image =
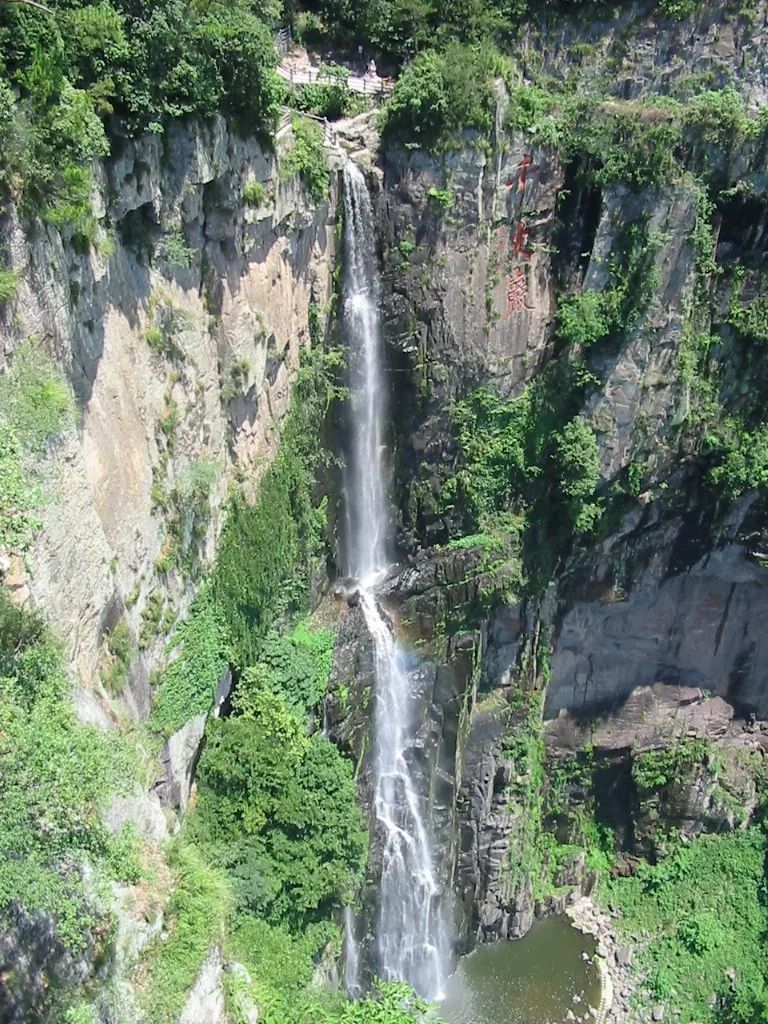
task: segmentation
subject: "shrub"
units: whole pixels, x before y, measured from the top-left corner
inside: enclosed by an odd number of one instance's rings
[[[151,723],[155,729],[167,736],[178,730],[192,717],[210,710],[220,680],[228,664],[229,650],[226,629],[222,616],[213,603],[209,592],[204,590],[194,603],[187,618],[175,628],[167,650],[173,659],[160,675],[152,713]]]
[[[294,90],[293,106],[298,110],[331,120],[338,120],[364,108],[365,98],[350,91],[342,81],[328,81],[302,85]]]
[[[264,638],[280,614],[305,611],[309,580],[325,539],[325,503],[315,504],[315,481],[322,467],[321,428],[330,402],[340,391],[335,379],[337,368],[335,356],[315,346],[302,354],[302,364],[294,389],[291,409],[285,423],[277,456],[261,478],[257,500],[252,506],[236,495],[230,505],[212,576],[213,596],[222,612],[232,644],[232,655],[236,665],[243,668],[258,662]]]
[[[165,292],[159,291],[152,294],[149,301],[148,312],[150,322],[142,336],[152,351],[163,358],[175,361],[181,360],[184,354],[179,342],[180,334],[190,326],[191,320],[189,313],[176,305]]]
[[[564,157],[575,161],[580,175],[598,186],[614,183],[628,185],[634,189],[665,186],[681,173],[676,157],[682,139],[677,119],[678,106],[671,100],[650,109],[636,104],[600,103],[591,97],[577,95],[561,101],[558,113],[558,134]]]
[[[282,160],[280,167],[280,178],[284,180],[298,176],[315,202],[321,202],[327,195],[329,184],[329,168],[324,143],[324,132],[320,125],[307,118],[295,116],[292,121],[294,140],[292,147]]]
[[[514,400],[504,402],[490,390],[484,388],[477,390],[457,405],[454,415],[455,428],[463,456],[464,466],[457,475],[456,482],[457,497],[460,505],[466,505],[476,521],[481,524],[493,517],[494,513],[508,507],[516,496],[525,492],[530,473],[527,445],[531,413],[531,397],[529,392]]]
[[[83,885],[82,865],[85,860],[106,869],[114,842],[102,823],[101,814],[114,788],[127,782],[133,774],[124,748],[117,738],[78,721],[68,699],[69,683],[64,671],[61,654],[38,618],[13,606],[4,590],[0,594],[0,918],[9,914],[15,901],[30,911],[47,911],[53,916],[58,937],[71,951],[80,951],[98,936],[92,932],[105,924]]]
[[[706,91],[693,97],[684,109],[684,121],[687,126],[695,130],[706,143],[726,147],[752,131],[753,123],[747,116],[744,100],[740,93],[733,86],[718,91]],[[759,122],[753,122],[756,128]]]
[[[184,269],[191,267],[195,257],[195,249],[187,246],[184,234],[180,230],[166,234],[161,243],[159,249],[161,257],[170,267]]]
[[[493,128],[495,100],[492,84],[497,58],[488,47],[468,46],[453,42],[443,51],[427,50],[419,54],[400,76],[383,112],[382,134],[386,140],[407,144],[417,144],[434,152],[458,143],[463,132],[472,131],[486,137]]]
[[[286,636],[272,633],[266,637],[256,664],[244,670],[234,700],[236,708],[243,713],[250,707],[250,703],[265,687],[283,698],[289,708],[302,715],[316,706],[325,693],[332,663],[335,635],[327,630],[314,630],[301,620]]]
[[[243,188],[243,200],[249,206],[254,207],[258,207],[263,204],[265,197],[265,188],[263,183],[258,181],[250,181],[245,184]]]
[[[0,375],[0,547],[22,551],[27,548],[35,531],[42,523],[34,511],[44,502],[45,493],[38,464],[48,444],[55,440],[73,419],[73,399],[69,388],[53,361],[30,339],[16,350],[9,371]]]
[[[450,209],[453,203],[453,193],[447,189],[439,189],[435,187],[430,187],[427,192],[428,199],[437,207],[444,211]]]
[[[659,0],[659,6],[668,16],[675,20],[682,20],[693,14],[699,5],[699,0]]]
[[[102,668],[101,675],[102,680],[108,692],[115,694],[119,693],[127,683],[133,652],[133,642],[129,627],[125,619],[121,619],[106,637],[106,645],[110,656],[107,664]]]
[[[13,270],[0,268],[0,303],[13,301],[17,295],[19,279],[20,276],[18,272]]]
[[[356,802],[352,766],[320,733],[307,738],[303,721],[291,712],[280,695],[263,688],[250,696],[246,712],[237,717],[209,722],[206,745],[198,770],[198,803],[195,833],[215,862],[229,869],[238,909],[298,928],[323,918],[349,898],[363,868],[367,838]]]
[[[564,342],[588,348],[615,334],[626,333],[634,327],[653,296],[658,280],[658,270],[655,263],[656,253],[663,239],[648,231],[647,225],[643,220],[627,224],[616,248],[616,254],[611,260],[609,281],[602,291],[587,290],[579,295],[562,297],[558,306],[558,335]]]
[[[671,749],[648,750],[637,755],[632,764],[632,777],[637,787],[646,794],[662,788],[686,769],[706,761],[708,754],[708,747],[700,741],[686,741]]]
[[[207,532],[211,514],[211,493],[218,474],[218,464],[205,458],[199,458],[191,463],[163,501],[162,506],[167,516],[167,532],[170,545],[162,566],[162,572],[176,566],[189,575],[193,575],[200,565],[201,549]]]
[[[163,596],[159,591],[155,591],[149,595],[141,615],[141,625],[138,644],[140,652],[148,649],[156,639],[160,629],[165,601]]]
[[[34,340],[30,339],[20,345],[14,354],[9,373],[0,376],[0,417],[11,425],[19,441],[31,452],[42,453],[48,443],[56,439],[74,419],[74,403],[70,387],[52,360]]]
[[[736,299],[732,300],[728,321],[738,332],[748,339],[760,343],[768,343],[768,296],[762,295],[744,304]]]
[[[558,304],[557,316],[558,320],[557,329],[558,336],[567,343],[590,347],[608,336],[614,327],[616,312],[616,297],[613,291],[600,292],[589,290],[579,295],[563,297]]]
[[[12,427],[0,418],[0,549],[23,551],[27,548],[35,531],[41,527],[42,523],[35,511],[43,501],[42,490],[26,468],[22,446]]]
[[[656,865],[643,865],[633,877],[602,881],[599,896],[621,911],[616,923],[622,932],[639,937],[640,970],[648,977],[644,984],[653,999],[664,1001],[683,1024],[696,1021],[706,1024],[729,1018],[722,1008],[736,1008],[736,1020],[761,1019],[737,1016],[765,1002],[768,961],[764,939],[768,916],[764,885],[765,838],[756,827],[737,833],[701,836],[684,845],[673,845]]]
[[[599,504],[587,500],[593,496],[600,478],[597,440],[593,432],[583,419],[577,417],[566,424],[554,438],[555,448],[553,455],[559,489],[567,497],[575,531],[579,533],[588,533],[593,531],[602,513]]]
[[[768,485],[768,424],[764,424],[751,431],[741,426],[731,417],[725,416],[720,431],[710,435],[704,440],[708,447],[720,452],[720,462],[709,471],[709,479],[712,484],[734,498],[748,491],[755,490]]]
[[[599,479],[599,466],[597,442],[594,434],[582,418],[577,417],[565,425],[555,440],[555,458],[558,464],[558,475],[561,487],[566,495],[573,498],[583,498],[592,494]]]
[[[169,863],[173,873],[173,888],[164,917],[164,934],[153,942],[145,955],[138,999],[150,1024],[172,1024],[177,1020],[207,954],[214,943],[221,940],[230,902],[230,887],[225,875],[210,866],[195,846],[181,838],[171,846]]]

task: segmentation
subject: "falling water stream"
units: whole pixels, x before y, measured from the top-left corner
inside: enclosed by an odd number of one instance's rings
[[[345,481],[348,571],[356,580],[358,599],[374,649],[375,689],[373,760],[373,808],[381,866],[369,967],[382,978],[408,981],[424,998],[442,1001],[441,1012],[451,1024],[546,1024],[562,1020],[571,1006],[598,1004],[600,988],[591,962],[594,944],[560,920],[539,922],[522,941],[482,947],[460,961],[456,971],[448,978],[451,965],[448,897],[437,878],[430,834],[427,789],[415,768],[419,702],[390,619],[377,599],[377,588],[389,569],[388,471],[384,439],[387,410],[371,200],[363,174],[349,161],[344,169],[345,263],[343,318],[350,359],[350,448]],[[350,996],[363,992],[360,976],[361,958],[353,911],[345,911],[345,985]]]
[[[374,939],[374,969],[382,978],[408,981],[422,996],[441,999],[449,948],[447,923],[431,851],[428,807],[413,775],[415,726],[411,687],[403,656],[389,620],[376,598],[376,587],[386,572],[389,526],[384,429],[386,410],[386,387],[383,372],[372,205],[362,172],[349,161],[344,169],[345,261],[343,317],[350,353],[351,387],[351,448],[346,482],[349,572],[358,581],[359,601],[374,648],[375,692],[373,763],[374,773],[374,812],[382,856]]]

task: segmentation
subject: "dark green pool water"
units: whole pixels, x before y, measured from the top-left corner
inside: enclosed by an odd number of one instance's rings
[[[537,922],[523,939],[482,946],[461,960],[446,986],[446,997],[438,1006],[441,1017],[449,1024],[562,1024],[569,1009],[581,1017],[589,1005],[597,1008],[600,996],[599,978],[595,966],[583,960],[582,953],[594,954],[594,940],[573,929],[565,918],[550,918]],[[574,1004],[574,995],[581,1001]]]

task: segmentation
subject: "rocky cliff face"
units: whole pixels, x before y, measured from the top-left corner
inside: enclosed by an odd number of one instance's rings
[[[296,177],[279,177],[279,153],[291,145],[290,127],[278,136],[276,153],[235,136],[220,119],[209,124],[173,124],[166,135],[129,141],[98,171],[98,240],[86,253],[52,228],[25,226],[11,207],[0,226],[11,266],[21,274],[17,300],[2,307],[0,333],[5,357],[26,337],[34,337],[66,371],[79,404],[78,424],[51,453],[46,471],[52,485],[42,531],[27,558],[4,566],[6,584],[45,611],[65,639],[75,676],[83,682],[77,701],[82,715],[107,724],[113,713],[99,679],[105,656],[104,636],[123,620],[140,651],[132,661],[130,682],[118,701],[132,716],[145,717],[149,708],[151,671],[161,661],[169,629],[184,612],[203,568],[210,563],[221,524],[221,508],[234,478],[252,489],[275,449],[301,347],[309,343],[308,311],[312,301],[322,307],[329,295],[334,243],[335,195],[316,209]],[[194,524],[186,513],[203,476],[206,490]],[[247,185],[256,186],[257,204],[243,198]]]
[[[29,338],[55,360],[74,390],[77,423],[48,449],[43,469],[47,496],[41,528],[24,557],[0,555],[0,575],[14,597],[41,611],[65,645],[79,718],[124,733],[150,714],[153,671],[167,661],[167,638],[187,609],[215,553],[226,500],[234,483],[251,496],[276,450],[302,348],[310,344],[310,309],[323,310],[330,294],[335,242],[336,186],[318,206],[296,176],[280,175],[281,156],[293,145],[291,127],[280,130],[273,150],[233,134],[221,118],[209,123],[170,124],[167,134],[123,142],[97,171],[95,243],[89,246],[40,223],[30,224],[10,205],[0,219],[0,244],[20,282],[16,299],[0,306],[0,359],[8,359]],[[179,827],[176,817],[162,807],[185,807],[207,718],[198,715],[166,743],[163,765],[153,761],[143,773],[147,787],[115,797],[106,824],[116,834],[128,822],[142,842],[142,855],[153,868],[153,886],[114,886],[107,900],[117,924],[108,964],[94,962],[104,952],[89,947],[75,957],[62,943],[48,914],[19,914],[0,951],[3,966],[16,981],[2,1020],[28,1020],[52,982],[65,988],[89,982],[97,968],[104,975],[99,1004],[107,1020],[135,1019],[131,976],[143,948],[161,931],[169,881],[164,842]],[[220,955],[212,950],[183,1017],[187,1022],[224,1020]],[[117,689],[110,680],[110,636],[118,626],[127,637],[126,674]],[[232,677],[225,672],[213,712],[217,714]]]
[[[558,150],[506,129],[503,98],[490,148],[469,138],[442,157],[388,147],[374,176],[384,285],[383,318],[389,353],[401,570],[386,592],[392,613],[423,656],[419,637],[436,637],[420,670],[424,712],[419,748],[426,776],[434,778],[434,826],[456,894],[459,940],[519,936],[539,913],[564,904],[542,890],[534,833],[538,826],[570,843],[581,807],[611,826],[626,855],[653,855],[656,829],[670,827],[688,834],[743,825],[754,808],[755,770],[764,760],[768,692],[761,625],[766,613],[765,499],[758,491],[732,501],[707,483],[707,457],[696,454],[688,436],[692,386],[683,368],[692,308],[701,302],[696,232],[701,220],[699,187],[690,178],[639,190],[617,183],[585,188]],[[650,245],[652,293],[620,340],[584,354],[593,381],[578,412],[596,436],[601,491],[609,513],[597,537],[560,552],[546,590],[517,602],[495,576],[511,553],[438,549],[464,532],[461,519],[440,497],[461,461],[452,417],[455,403],[481,384],[503,398],[518,394],[564,351],[555,329],[556,294],[604,290],[620,256],[626,224],[642,224]],[[529,39],[528,61],[554,75],[573,70],[575,45],[581,44],[582,77],[624,68],[607,90],[625,98],[735,84],[750,100],[765,100],[764,70],[737,15],[722,17],[713,8],[694,17],[693,57],[680,62],[670,23],[623,12],[613,23],[592,26],[587,44],[575,27]],[[765,372],[733,334],[727,318],[734,262],[748,264],[764,246],[746,201],[723,199],[714,211],[711,250],[718,268],[707,324],[719,340],[721,394],[737,405],[748,388],[760,390]],[[371,673],[359,672],[362,624],[353,610],[343,630],[328,713],[333,732],[360,759],[365,793],[367,743],[366,697],[352,688]],[[758,191],[764,187],[758,146],[744,144],[726,156],[691,152],[691,167]],[[676,778],[650,784],[641,760],[681,749],[694,753]],[[584,759],[597,758],[566,795],[554,793],[552,780]],[[564,867],[554,886],[590,888],[583,860]],[[758,4],[750,31],[765,31],[765,9]]]
[[[567,153],[506,126],[506,95],[500,86],[497,123],[491,140],[464,137],[442,157],[393,146],[377,154],[369,178],[375,197],[392,411],[391,435],[400,562],[382,589],[382,602],[413,649],[412,684],[419,697],[418,776],[430,797],[441,872],[455,894],[458,944],[524,935],[536,914],[563,907],[564,890],[588,891],[593,880],[582,855],[560,866],[551,886],[538,842],[543,831],[570,843],[585,812],[613,828],[627,871],[636,855],[654,855],[658,828],[674,827],[686,834],[741,826],[755,809],[758,772],[768,750],[766,656],[768,506],[763,491],[730,498],[709,484],[710,462],[688,434],[693,385],[686,368],[693,305],[699,303],[701,190],[689,174],[654,187],[583,183]],[[295,178],[280,177],[279,154],[291,139],[285,128],[273,153],[215,123],[171,126],[167,135],[126,142],[98,172],[96,243],[86,252],[51,228],[25,226],[11,207],[0,224],[9,264],[22,273],[18,299],[0,307],[3,360],[32,335],[65,370],[79,403],[79,422],[47,455],[51,495],[40,534],[25,559],[2,560],[3,582],[46,612],[67,644],[80,716],[110,728],[149,713],[152,671],[162,662],[173,623],[182,617],[215,550],[225,499],[234,480],[252,492],[274,451],[302,345],[310,343],[310,306],[324,307],[331,291],[337,194],[316,207]],[[481,385],[503,399],[518,396],[564,354],[556,323],[559,298],[604,290],[625,245],[625,225],[643,225],[652,290],[621,337],[577,354],[591,381],[576,411],[595,436],[603,522],[597,532],[546,551],[550,573],[537,587],[526,576],[531,543],[516,536],[468,538],[464,515],[441,499],[462,461],[454,423],[455,404]],[[690,22],[691,46],[679,48],[679,27],[626,10],[610,22],[544,31],[522,43],[527,70],[577,82],[600,79],[618,100],[734,83],[750,101],[768,97],[763,41],[767,7],[761,0],[749,18],[704,9]],[[750,387],[767,397],[762,354],[737,336],[728,318],[736,265],[765,259],[765,172],[761,147],[752,140],[721,154],[691,151],[688,170],[712,173],[719,183],[708,254],[716,266],[706,304],[722,395],[738,409]],[[335,597],[342,612],[324,723],[330,737],[357,762],[360,799],[370,809],[372,650],[361,613],[341,587]],[[206,716],[200,714],[166,746],[164,798],[175,808],[186,802]],[[132,819],[156,854],[168,829],[156,796],[137,792],[112,808],[115,826]],[[221,957],[212,949],[182,1019],[222,1018]],[[118,694],[106,688],[107,635],[124,622],[133,648],[129,680]],[[154,905],[120,921],[127,964],[163,925]],[[20,920],[13,947],[39,945],[38,960],[57,956],[46,923]],[[207,480],[202,512],[187,516],[200,478]],[[368,884],[377,873],[375,843]]]

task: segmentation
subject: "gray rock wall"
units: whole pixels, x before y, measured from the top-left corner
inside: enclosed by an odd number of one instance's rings
[[[18,297],[0,309],[0,362],[26,337],[35,337],[67,373],[78,401],[78,423],[54,449],[45,468],[51,498],[43,513],[44,527],[28,555],[8,565],[4,583],[44,611],[64,640],[78,684],[76,697],[81,716],[108,726],[115,713],[99,679],[105,656],[103,637],[124,616],[136,641],[149,600],[161,600],[163,621],[133,660],[130,686],[118,704],[131,715],[143,718],[149,709],[149,674],[161,658],[172,622],[183,615],[196,586],[189,572],[165,562],[172,540],[168,514],[158,505],[157,493],[185,487],[197,464],[213,465],[215,477],[197,562],[199,571],[211,561],[222,522],[222,504],[235,478],[251,491],[275,450],[301,348],[309,344],[308,309],[313,299],[322,310],[331,290],[336,194],[316,208],[295,178],[280,179],[278,154],[292,143],[290,128],[277,138],[275,154],[230,132],[222,118],[208,124],[172,123],[167,134],[114,144],[115,155],[97,169],[98,239],[85,255],[50,226],[23,224],[12,207],[0,218],[0,242],[22,277]],[[146,330],[169,322],[173,321],[173,354],[161,354],[147,342]],[[252,181],[262,183],[265,197],[257,209],[244,202],[243,187]],[[186,249],[175,266],[169,258],[174,243]],[[170,439],[160,425],[170,415],[175,421]]]

